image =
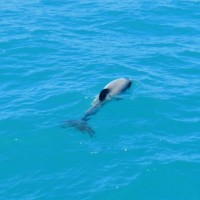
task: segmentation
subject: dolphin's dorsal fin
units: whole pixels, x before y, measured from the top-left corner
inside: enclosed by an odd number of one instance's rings
[[[110,89],[106,88],[102,90],[99,95],[99,99],[100,101],[104,101],[106,98],[109,92],[109,90]]]

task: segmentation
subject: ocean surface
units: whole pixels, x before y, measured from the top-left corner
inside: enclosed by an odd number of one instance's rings
[[[135,0],[124,0],[120,1],[104,0],[63,1],[59,0],[15,0],[11,1],[1,0],[0,13],[0,125],[0,200],[7,200],[121,200],[200,200],[200,0],[163,1]],[[107,83],[119,77],[127,77],[133,79],[132,88],[124,95],[122,100],[109,102],[88,122],[96,133],[92,138],[72,127],[62,128],[61,124],[65,121],[79,119],[90,106],[93,99]]]

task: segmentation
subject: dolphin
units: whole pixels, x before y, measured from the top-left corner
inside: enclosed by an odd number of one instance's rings
[[[132,84],[132,80],[127,78],[118,78],[108,83],[100,92],[95,98],[92,103],[91,107],[84,113],[83,117],[79,120],[71,120],[65,121],[62,127],[66,127],[66,126],[75,128],[82,132],[87,133],[92,137],[94,134],[95,133],[93,129],[88,125],[87,121],[100,110],[100,108],[108,102],[112,100],[117,100],[122,99],[117,95],[119,95],[124,92],[130,88]]]

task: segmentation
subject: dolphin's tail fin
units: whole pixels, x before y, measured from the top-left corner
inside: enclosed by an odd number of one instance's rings
[[[95,133],[93,129],[89,126],[86,120],[81,119],[79,120],[70,120],[64,121],[62,125],[60,126],[63,128],[69,127],[73,127],[78,130],[84,133],[86,133],[91,137],[93,137]]]

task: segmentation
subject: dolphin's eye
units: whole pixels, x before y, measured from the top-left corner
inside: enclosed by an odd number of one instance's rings
[[[109,89],[104,89],[100,92],[99,97],[100,102],[101,101],[104,101],[106,98],[109,92]]]

